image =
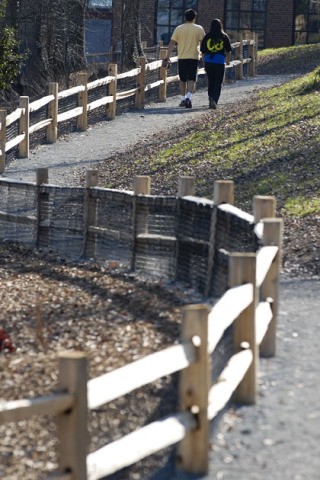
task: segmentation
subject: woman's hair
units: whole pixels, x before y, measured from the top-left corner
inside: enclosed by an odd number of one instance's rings
[[[216,18],[212,20],[209,33],[214,37],[219,37],[220,35],[225,33],[223,29],[223,26],[221,21],[217,18]]]

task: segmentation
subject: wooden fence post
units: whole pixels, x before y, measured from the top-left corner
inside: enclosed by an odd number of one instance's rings
[[[51,124],[47,128],[47,141],[50,143],[56,143],[58,136],[58,124],[57,120],[58,116],[58,83],[49,83],[49,94],[54,96],[53,100],[48,104],[48,115],[51,120]]]
[[[179,178],[178,193],[178,197],[190,196],[194,196],[195,194],[195,178],[190,176],[184,176]]]
[[[208,272],[207,276],[206,283],[205,293],[209,294],[212,282],[213,275],[214,261],[214,257],[216,226],[217,220],[219,217],[219,210],[215,207],[224,204],[234,205],[234,182],[230,180],[219,180],[214,182],[213,202],[215,206],[212,211],[210,231],[210,241],[208,255]],[[228,242],[230,235],[230,220],[228,216],[226,216],[226,221],[223,230],[224,231],[220,233],[223,235],[223,242]]]
[[[37,217],[37,233],[36,242],[37,248],[47,248],[49,244],[49,216],[48,208],[49,198],[49,194],[41,192],[40,185],[48,183],[48,168],[38,168],[36,172],[37,197],[36,201],[37,203],[37,209],[36,213]]]
[[[77,117],[77,128],[82,131],[86,131],[88,127],[88,91],[87,87],[88,79],[88,74],[84,72],[81,72],[77,74],[77,85],[84,85],[84,91],[80,92],[78,95],[78,99],[79,107],[80,105],[83,109],[83,110],[82,114]]]
[[[213,200],[215,204],[215,205],[219,205],[223,203],[227,203],[231,205],[235,204],[234,203],[234,182],[230,180],[219,180],[214,182],[214,189]]]
[[[182,470],[192,473],[198,473],[205,474],[208,470],[208,463],[209,447],[208,440],[209,434],[208,411],[209,378],[210,379],[208,347],[208,319],[209,309],[207,305],[190,305],[185,308],[183,313],[181,341],[188,341],[192,340],[197,347],[197,351],[198,357],[196,362],[180,372],[180,377],[179,388],[180,410],[188,410],[195,414],[198,422],[198,428],[188,432],[184,439],[179,443],[177,451],[177,467]]]
[[[272,196],[254,196],[253,206],[254,222],[258,223],[264,218],[272,218],[276,216],[276,198]]]
[[[151,187],[151,178],[148,176],[138,176],[134,177],[134,194],[137,195],[141,194],[146,195],[150,195]]]
[[[20,142],[19,147],[19,158],[29,158],[29,125],[30,121],[29,108],[29,96],[21,96],[19,100],[19,107],[23,109],[23,112],[20,118],[19,125],[19,135],[24,134],[25,138]]]
[[[239,47],[239,59],[241,63],[239,64],[238,71],[238,78],[239,80],[243,80],[243,40],[243,35],[241,32],[240,36]]]
[[[135,206],[135,230],[139,223],[139,233],[148,233],[148,207],[140,206],[138,211],[137,206]],[[151,178],[148,176],[136,176],[134,179],[134,195],[150,195],[151,187]]]
[[[160,79],[163,83],[160,84],[159,89],[159,100],[160,102],[164,102],[166,101],[167,91],[167,75],[168,71],[167,68],[165,68],[161,66],[160,69]],[[160,59],[163,60],[166,58],[167,54],[167,49],[165,48],[161,48],[160,51]]]
[[[108,69],[108,75],[114,77],[114,79],[110,82],[109,87],[109,95],[113,97],[113,101],[111,103],[107,104],[107,117],[110,119],[114,119],[116,116],[116,103],[117,85],[117,81],[118,69],[117,64],[109,64]]]
[[[145,104],[145,91],[146,69],[146,58],[142,56],[138,58],[137,63],[137,67],[140,67],[141,69],[140,73],[137,76],[137,84],[138,92],[136,93],[135,100],[135,107],[138,109],[143,109]]]
[[[86,188],[84,196],[84,218],[83,222],[84,224],[83,229],[84,233],[83,248],[83,256],[90,258],[95,258],[96,250],[96,234],[89,231],[89,226],[96,226],[97,218],[97,202],[96,198],[92,198],[90,189],[98,185],[98,172],[94,170],[88,170],[86,173]]]
[[[279,297],[279,279],[282,257],[281,251],[282,243],[283,220],[279,218],[266,218],[262,220],[263,224],[263,239],[262,241],[264,246],[278,246],[279,250],[273,261],[273,262],[265,279],[260,288],[260,296],[262,301],[269,299],[271,299],[272,317],[269,327],[260,345],[260,352],[263,357],[273,357],[276,353],[276,333]]]
[[[256,75],[256,71],[258,58],[257,59],[258,55],[259,41],[259,36],[257,32],[253,32],[254,46],[253,45],[254,59],[254,65],[253,67],[254,75]]]
[[[73,407],[67,411],[57,415],[57,431],[59,442],[59,470],[64,473],[71,473],[74,480],[87,480],[87,470],[86,463],[88,444],[87,421],[87,359],[85,353],[81,352],[66,352],[59,355],[59,378],[58,387],[59,391],[69,391],[75,395],[75,402]]]
[[[6,110],[0,110],[0,148],[1,152],[0,157],[0,173],[3,173],[5,169],[6,161],[6,150],[5,152],[6,144],[6,118],[7,114]]]
[[[249,69],[249,74],[251,77],[255,76],[255,44],[254,35],[252,39],[249,39],[249,45],[248,50],[249,48],[248,54],[251,60],[248,67]]]
[[[184,176],[179,178],[178,189],[178,197],[181,198],[187,196],[195,196],[195,178],[190,176]],[[176,213],[176,236],[175,259],[175,277],[176,279],[178,274],[179,268],[179,256],[180,238],[179,227],[181,211],[180,202],[178,198]]]
[[[132,248],[131,265],[131,269],[134,270],[135,265],[138,225],[139,227],[139,233],[147,233],[148,229],[148,207],[137,207],[137,199],[135,198],[133,199],[132,220]],[[135,176],[133,183],[134,195],[150,195],[151,189],[151,178],[148,176]]]
[[[211,214],[210,225],[209,244],[207,262],[207,271],[205,289],[204,293],[207,298],[209,296],[212,282],[214,265],[215,253],[215,243],[216,233],[217,213],[217,209],[213,206]]]
[[[249,348],[252,350],[253,358],[252,362],[248,370],[243,379],[233,394],[233,401],[243,404],[255,404],[257,399],[257,383],[258,361],[258,348],[256,340],[256,333],[255,316],[257,299],[256,292],[256,253],[231,253],[229,259],[229,286],[232,287],[250,282],[253,286],[253,301],[240,315],[234,322],[234,342],[235,354],[245,348]]]

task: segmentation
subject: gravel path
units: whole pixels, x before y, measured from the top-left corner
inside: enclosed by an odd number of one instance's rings
[[[97,167],[101,161],[105,160],[114,153],[124,151],[130,146],[142,141],[155,134],[170,129],[182,124],[187,120],[200,116],[208,109],[207,93],[204,89],[195,93],[192,110],[176,107],[179,103],[179,96],[169,97],[165,103],[154,103],[146,105],[144,111],[133,111],[118,116],[112,121],[103,122],[84,132],[73,133],[59,140],[56,144],[42,145],[31,151],[29,159],[16,159],[7,167],[3,176],[28,181],[35,181],[35,172],[37,168],[44,167],[49,168],[49,182],[58,185],[79,185],[80,174],[85,170]],[[223,108],[224,104],[231,103],[245,98],[257,89],[269,87],[282,83],[297,75],[275,75],[274,76],[262,75],[245,79],[223,86],[219,108]]]

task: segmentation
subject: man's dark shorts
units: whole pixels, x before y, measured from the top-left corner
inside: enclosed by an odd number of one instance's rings
[[[178,69],[180,81],[184,82],[191,81],[196,81],[197,75],[198,65],[199,61],[198,60],[190,59],[179,59],[178,62]]]

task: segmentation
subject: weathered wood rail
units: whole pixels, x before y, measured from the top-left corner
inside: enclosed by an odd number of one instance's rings
[[[137,62],[137,67],[127,72],[118,73],[118,68],[116,64],[108,64],[108,76],[89,82],[87,73],[79,73],[77,77],[77,85],[66,90],[60,91],[58,83],[50,83],[48,95],[32,102],[27,96],[20,97],[19,106],[16,110],[9,114],[4,110],[0,110],[0,174],[5,170],[7,153],[15,149],[18,157],[25,158],[29,157],[30,141],[31,136],[41,130],[46,132],[46,142],[51,143],[57,142],[59,125],[72,119],[76,119],[76,126],[81,132],[88,129],[88,113],[105,106],[106,119],[115,119],[118,102],[125,99],[132,99],[132,106],[138,109],[143,109],[145,104],[147,92],[157,89],[159,102],[165,102],[167,95],[167,87],[174,83],[178,85],[179,78],[177,74],[169,75],[168,70],[162,67],[162,58],[166,58],[166,48],[160,48],[160,59],[147,63],[146,57],[140,57]],[[248,65],[248,76],[254,76],[256,67],[256,42],[255,38],[248,40],[242,39],[232,45],[233,49],[233,59],[227,69],[234,69],[236,79],[243,79],[244,66]],[[120,82],[132,78],[134,82],[134,88],[119,88]],[[61,102],[70,99],[70,104],[62,109]],[[100,98],[90,99],[90,93],[96,93]],[[177,57],[172,57],[172,63],[176,70]],[[152,73],[157,73],[157,80],[149,79]],[[199,71],[199,76],[206,74],[202,67]],[[247,57],[243,55],[244,47],[247,51]],[[105,91],[100,91],[103,86]]]
[[[177,444],[177,463],[179,468],[189,472],[207,473],[208,469],[209,422],[232,400],[244,404],[255,404],[257,397],[257,379],[259,356],[273,357],[276,352],[276,329],[282,236],[282,220],[275,217],[275,198],[256,196],[254,200],[254,217],[255,229],[261,241],[261,246],[257,252],[228,252],[228,289],[212,306],[208,303],[191,305],[184,307],[180,343],[145,357],[116,370],[88,380],[86,355],[81,352],[62,353],[59,357],[59,382],[57,391],[46,397],[10,401],[0,405],[0,424],[29,418],[33,415],[55,414],[57,418],[57,434],[59,438],[59,468],[54,478],[61,480],[93,480],[101,478],[171,445]],[[130,392],[157,379],[175,372],[180,372],[179,397],[179,412],[158,420],[88,455],[87,412]],[[210,384],[210,358],[225,332],[233,324],[233,340],[234,352],[214,385]],[[233,196],[232,182],[219,182],[214,194],[215,201],[223,208],[232,208]],[[185,184],[180,190],[189,191]]]

